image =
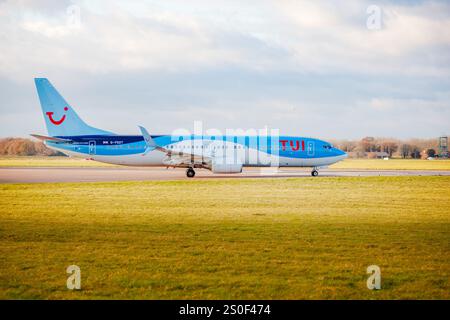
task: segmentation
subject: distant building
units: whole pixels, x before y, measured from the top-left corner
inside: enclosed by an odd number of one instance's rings
[[[368,152],[367,155],[368,158],[374,159],[378,159],[389,158],[389,154],[386,152]]]
[[[447,158],[449,157],[448,146],[448,137],[446,136],[441,136],[443,137],[439,137],[439,157],[443,158]]]
[[[376,159],[380,159],[389,158],[390,157],[389,153],[385,152],[376,152],[378,151],[372,152],[355,151],[351,152],[348,152],[348,157],[351,158],[363,158]]]

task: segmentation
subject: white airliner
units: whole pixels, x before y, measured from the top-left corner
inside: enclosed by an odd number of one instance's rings
[[[210,170],[215,173],[241,173],[243,167],[249,166],[256,167],[312,167],[311,176],[317,176],[319,167],[327,166],[342,160],[347,157],[346,153],[334,147],[328,142],[306,137],[284,136],[279,137],[251,135],[234,136],[188,135],[181,136],[167,135],[150,135],[145,128],[139,127],[142,135],[121,135],[95,128],[86,124],[77,114],[46,78],[36,78],[35,82],[48,132],[48,136],[33,134],[32,136],[44,141],[48,147],[70,156],[88,158],[101,162],[131,166],[158,166],[187,168],[186,177],[195,177],[194,169],[201,168]]]

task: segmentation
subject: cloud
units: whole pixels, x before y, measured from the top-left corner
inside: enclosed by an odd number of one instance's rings
[[[267,50],[262,42],[245,34],[228,31],[219,26],[211,28],[202,18],[155,8],[144,9],[135,14],[134,10],[124,10],[125,6],[109,2],[98,2],[105,11],[79,4],[79,23],[76,27],[68,22],[71,18],[68,6],[57,13],[20,6],[7,2],[1,5],[8,19],[3,19],[0,26],[2,30],[2,45],[3,53],[0,59],[1,73],[7,77],[20,78],[38,66],[40,70],[74,70],[92,73],[102,73],[133,70],[159,70],[171,72],[187,71],[217,66],[238,65],[254,68],[264,62]]]
[[[450,73],[449,64],[450,34],[440,31],[450,29],[450,16],[439,14],[443,12],[450,12],[450,4],[444,3],[424,2],[420,5],[414,6],[404,6],[387,3],[380,6],[382,25],[381,30],[369,30],[366,26],[366,9],[371,3],[367,1],[346,1],[345,6],[341,3],[330,3],[303,1],[280,1],[279,6],[280,10],[290,23],[286,28],[289,35],[283,43],[287,43],[294,55],[299,68],[305,68],[310,71],[324,73],[345,72],[379,74],[402,74],[409,75],[414,74],[444,76]],[[440,52],[431,59],[428,53]]]
[[[404,6],[387,3],[382,5],[382,30],[370,31],[366,27],[368,1],[352,1],[342,4],[317,1],[293,1],[263,2],[253,12],[244,5],[226,2],[223,7],[204,5],[203,10],[197,10],[178,2],[177,10],[161,5],[106,1],[70,3],[55,5],[51,0],[39,6],[34,2],[23,1],[18,3],[7,1],[0,4],[2,19],[0,23],[3,53],[0,59],[1,72],[8,77],[19,78],[37,66],[42,70],[80,70],[92,73],[102,73],[132,70],[155,70],[178,72],[229,66],[261,71],[284,70],[303,72],[331,73],[342,72],[381,74],[414,74],[446,76],[450,73],[449,65],[450,34],[442,31],[450,29],[450,15],[441,12],[450,12],[450,3],[425,2],[414,6]],[[74,27],[73,19],[79,22]]]
[[[390,133],[394,136],[410,136],[419,133],[428,137],[448,131],[449,125],[444,119],[449,115],[450,61],[450,19],[450,3],[443,1],[379,1],[382,21],[380,30],[369,30],[366,26],[368,1],[351,0],[343,2],[313,1],[186,1],[37,1],[0,1],[0,134],[24,134],[32,130],[42,130],[42,123],[34,121],[39,114],[32,79],[35,75],[47,77],[80,108],[86,119],[95,119],[97,125],[119,132],[134,132],[136,123],[149,122],[155,131],[170,132],[174,126],[187,127],[195,120],[204,120],[212,126],[262,127],[267,124],[291,134],[352,137]],[[14,125],[15,114],[10,106],[20,110],[21,126]],[[402,117],[402,121],[393,122],[393,116]]]

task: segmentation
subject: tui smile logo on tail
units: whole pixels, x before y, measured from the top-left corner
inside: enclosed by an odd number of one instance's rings
[[[65,121],[66,117],[66,115],[64,114],[61,119],[57,120],[53,119],[53,116],[54,112],[46,112],[46,114],[51,122],[52,123],[55,125],[59,125],[63,123]],[[68,111],[68,106],[64,107],[64,111]]]

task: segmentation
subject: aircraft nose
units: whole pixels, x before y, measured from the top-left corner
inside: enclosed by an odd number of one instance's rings
[[[336,149],[336,152],[338,156],[342,159],[344,159],[348,157],[348,154],[345,152],[339,149]]]

